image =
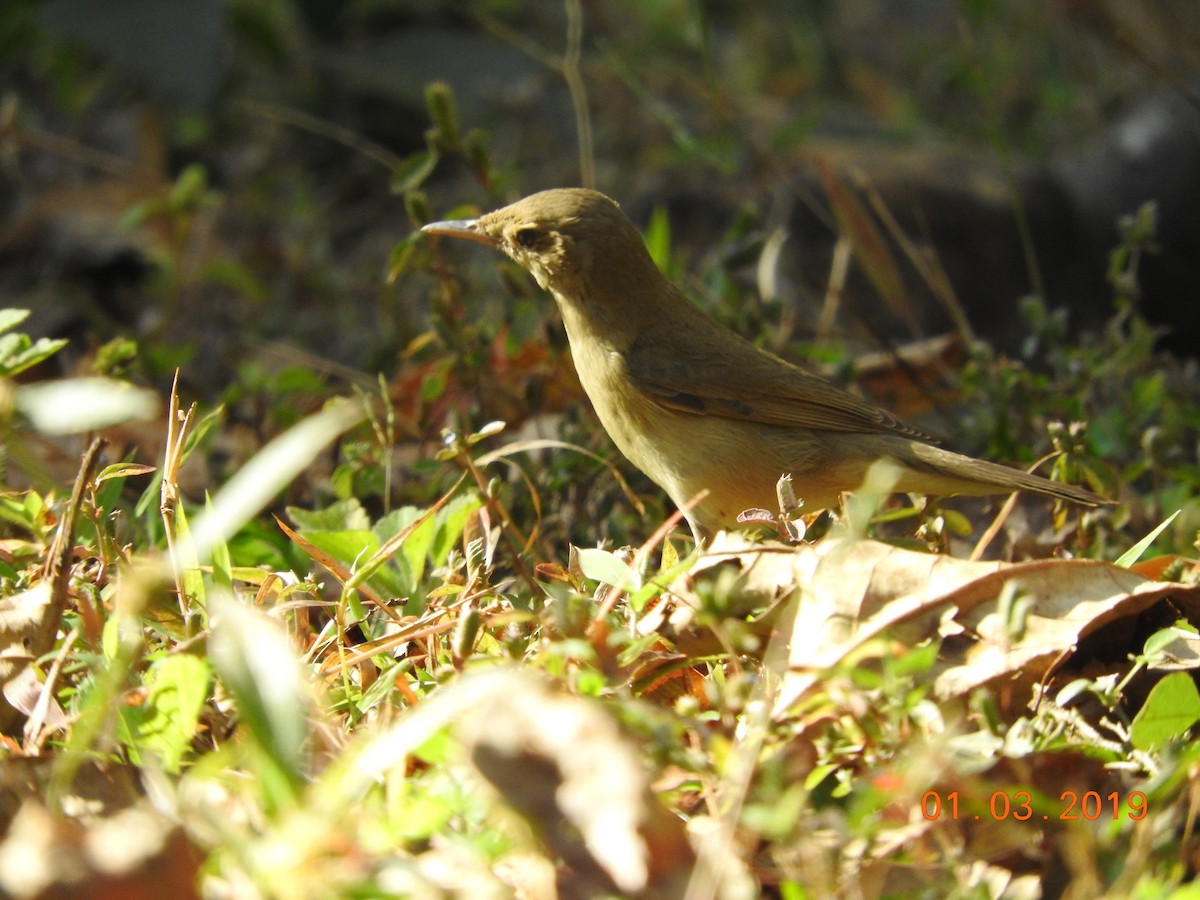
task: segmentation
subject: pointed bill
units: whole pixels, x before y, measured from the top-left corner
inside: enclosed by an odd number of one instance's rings
[[[422,233],[434,235],[470,239],[489,246],[496,246],[496,239],[477,230],[479,219],[471,219],[469,220],[458,220],[440,221],[427,224],[420,229]]]

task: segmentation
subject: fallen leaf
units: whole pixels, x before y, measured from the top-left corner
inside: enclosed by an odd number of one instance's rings
[[[1092,655],[1125,663],[1130,655],[1142,653],[1147,626],[1139,617],[1149,612],[1165,619],[1157,628],[1166,628],[1179,618],[1200,621],[1200,586],[1154,581],[1128,569],[1098,561],[1052,559],[1018,563],[969,562],[942,555],[912,551],[874,541],[831,537],[814,544],[792,548],[776,544],[753,544],[736,537],[724,537],[688,576],[688,580],[720,561],[740,568],[739,589],[763,604],[789,599],[797,606],[789,631],[788,666],[776,709],[782,713],[819,681],[824,671],[840,663],[854,649],[885,631],[894,639],[914,645],[932,638],[944,638],[935,672],[934,691],[940,697],[960,696],[991,682],[1031,684],[1042,680],[1086,640]],[[693,582],[685,581],[673,587],[686,608],[697,603]]]
[[[558,692],[537,678],[514,671],[488,673],[486,701],[475,713],[461,716],[458,731],[476,767],[514,809],[521,813],[544,843],[568,865],[571,891],[639,894],[645,890],[672,896],[686,883],[696,859],[681,821],[666,811],[650,791],[650,777],[633,742],[622,733],[616,721],[596,702]]]

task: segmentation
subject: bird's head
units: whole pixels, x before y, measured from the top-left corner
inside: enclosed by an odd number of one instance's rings
[[[424,233],[470,239],[500,249],[534,276],[538,283],[564,302],[596,302],[586,295],[597,286],[622,283],[630,274],[643,272],[646,266],[654,269],[639,233],[613,200],[596,191],[575,188],[546,190],[475,219],[437,222],[422,227]]]

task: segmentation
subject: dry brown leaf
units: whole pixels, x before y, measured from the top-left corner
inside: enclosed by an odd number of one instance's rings
[[[824,158],[815,158],[814,164],[835,216],[843,232],[848,235],[853,245],[856,259],[863,268],[879,296],[893,313],[906,323],[913,336],[921,336],[921,330],[908,297],[902,272],[884,236],[873,217],[852,189]]]
[[[44,631],[50,627],[57,627],[57,620],[50,625],[47,621],[52,602],[51,588],[49,582],[42,580],[25,590],[0,599],[0,686],[6,684],[28,665],[32,658],[31,646],[45,644]]]
[[[797,548],[749,543],[728,536],[711,551],[704,565],[733,560],[741,569],[741,586],[758,599],[796,597],[795,619],[789,630],[789,663],[777,709],[785,710],[818,681],[823,671],[840,663],[851,651],[886,631],[894,638],[914,644],[937,636],[945,639],[936,671],[935,692],[942,697],[958,696],[998,679],[1029,684],[1042,679],[1086,640],[1094,651],[1098,635],[1106,636],[1105,658],[1121,661],[1142,651],[1148,625],[1138,617],[1153,610],[1152,628],[1167,627],[1179,618],[1200,619],[1200,586],[1152,581],[1127,569],[1098,561],[1053,559],[1019,563],[969,562],[941,555],[911,551],[869,540],[831,538]],[[685,583],[675,589],[686,598],[691,588]]]
[[[27,666],[3,684],[2,691],[5,700],[16,710],[28,718],[37,716],[42,725],[54,730],[64,730],[70,721],[58,701],[52,696],[42,701],[45,687],[34,668]],[[38,713],[39,700],[45,703],[44,709]],[[31,722],[26,723],[27,735]]]
[[[53,815],[38,800],[29,799],[20,807],[0,847],[0,886],[8,897],[118,897],[130,900],[168,896],[181,900],[199,896],[196,885],[201,857],[179,828],[145,803],[133,805],[106,818],[77,819]]]
[[[559,886],[567,894],[667,892],[676,895],[691,873],[696,859],[681,821],[668,813],[651,793],[649,775],[634,744],[622,732],[612,717],[595,702],[553,691],[545,682],[518,672],[488,672],[477,710],[460,718],[459,732],[477,769],[529,823],[539,837],[568,867]]]
[[[885,402],[889,411],[902,418],[910,420],[961,401],[961,396],[947,379],[946,373],[962,366],[965,358],[965,343],[959,335],[952,333],[914,341],[885,351],[855,355],[855,384],[869,397]]]
[[[285,535],[316,562],[332,574],[343,585],[353,577],[353,572],[332,556],[307,540],[291,528],[277,516],[273,516],[278,527],[283,531]],[[361,583],[356,587],[365,598],[381,609],[388,609],[387,604],[366,583]]]
[[[1128,570],[1105,563],[1080,560],[1049,560],[1007,566],[1001,571],[961,586],[946,598],[959,609],[954,620],[978,639],[973,642],[946,642],[934,688],[940,696],[957,696],[1000,677],[1042,679],[1065,653],[1072,653],[1083,640],[1110,624],[1127,623],[1126,636],[1134,638],[1119,655],[1120,659],[1141,652],[1145,637],[1133,626],[1137,616],[1151,606],[1189,593],[1194,601],[1200,598],[1198,587],[1150,581]],[[1002,600],[1005,591],[1013,591],[1016,599],[1028,598],[1030,605],[1017,628],[1005,624]]]
[[[105,764],[92,760],[82,762],[66,789],[57,794],[56,814],[41,801],[54,780],[60,761],[53,756],[27,757],[8,756],[0,766],[0,895],[16,897],[119,897],[125,900],[169,896],[180,900],[196,896],[197,873],[203,855],[177,825],[152,808],[143,798],[142,774],[136,767]]]

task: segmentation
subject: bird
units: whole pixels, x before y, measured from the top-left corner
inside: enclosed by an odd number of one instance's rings
[[[1091,491],[939,448],[933,439],[874,404],[768,352],[715,320],[660,271],[646,248],[641,234],[612,198],[585,188],[557,188],[536,193],[474,219],[430,222],[420,229],[426,235],[470,239],[501,251],[525,269],[552,296],[563,319],[575,369],[601,423],[619,450],[683,510],[697,544],[708,543],[719,531],[739,528],[739,514],[748,510],[777,509],[777,482],[788,474],[805,511],[836,507],[844,494],[861,487],[870,467],[880,459],[892,462],[892,492],[940,495],[983,495],[1030,491],[1090,506],[1110,503]]]

